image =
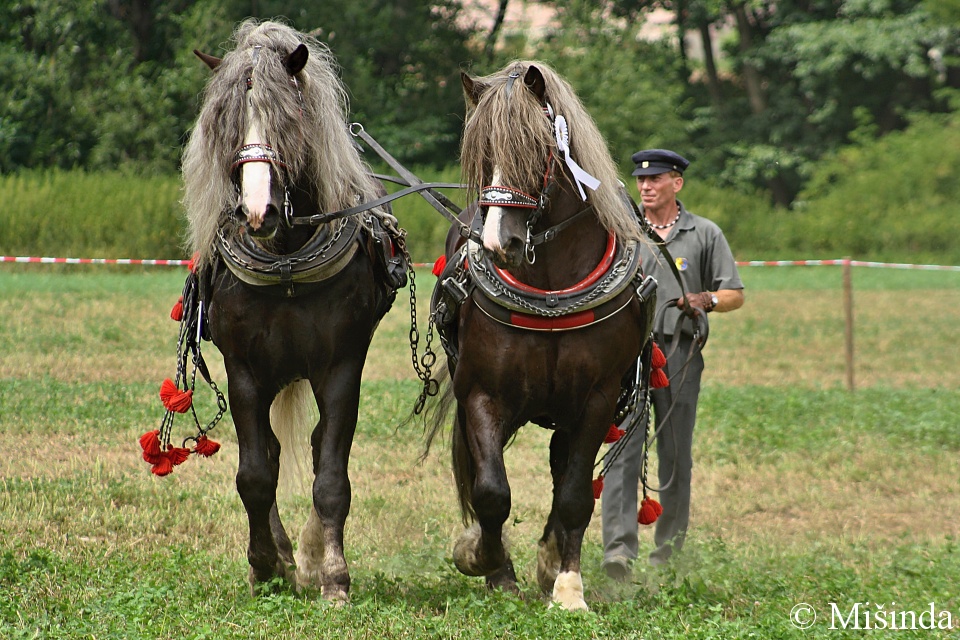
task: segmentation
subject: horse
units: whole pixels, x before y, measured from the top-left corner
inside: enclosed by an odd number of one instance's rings
[[[182,166],[185,205],[205,324],[204,329],[222,354],[227,376],[229,404],[240,448],[236,484],[249,524],[248,558],[250,591],[278,576],[291,582],[297,589],[318,588],[323,598],[340,604],[349,600],[350,577],[344,554],[344,527],[352,498],[347,466],[357,422],[362,370],[373,333],[407,277],[403,233],[387,210],[364,207],[386,192],[364,162],[347,126],[348,98],[327,45],[283,23],[249,19],[235,27],[232,49],[221,58],[194,51],[211,69],[197,120],[186,145]],[[312,508],[302,530],[296,554],[277,510],[281,447],[285,453],[312,455]],[[319,421],[297,426],[297,418],[315,415],[312,404],[319,410]]]
[[[433,301],[433,313],[447,356],[449,378],[427,424],[427,452],[452,406],[453,424],[450,439],[454,474],[465,529],[452,550],[455,567],[468,576],[484,576],[488,587],[518,592],[516,573],[502,537],[512,498],[502,449],[528,421],[553,431],[548,449],[553,491],[551,508],[537,551],[537,580],[552,604],[568,610],[587,610],[580,567],[582,541],[595,506],[594,462],[615,418],[625,381],[649,344],[656,286],[640,274],[637,247],[645,237],[600,132],[569,84],[545,63],[517,60],[492,75],[479,78],[461,74],[467,109],[461,146],[462,180],[478,198],[450,231]]]

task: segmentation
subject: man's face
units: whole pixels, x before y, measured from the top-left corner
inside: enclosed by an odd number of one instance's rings
[[[658,210],[675,202],[677,192],[681,189],[683,182],[682,176],[675,176],[668,172],[654,175],[637,176],[637,186],[643,206],[648,209]]]

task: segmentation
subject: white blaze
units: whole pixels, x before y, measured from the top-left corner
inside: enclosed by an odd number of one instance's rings
[[[271,194],[271,182],[270,163],[255,161],[241,164],[241,180],[242,190],[241,197],[247,211],[247,221],[251,228],[257,230],[263,223]],[[249,127],[244,141],[245,145],[264,143],[262,134],[254,116],[254,108],[248,104],[248,117]]]
[[[490,206],[488,209],[482,235],[484,247],[491,252],[502,253],[502,248],[500,242],[500,228],[503,209],[497,206]],[[502,177],[498,167],[494,167],[493,178],[491,184],[495,186],[499,185]]]

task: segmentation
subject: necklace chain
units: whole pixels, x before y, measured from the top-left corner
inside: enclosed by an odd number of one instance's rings
[[[644,216],[646,221],[652,228],[657,229],[666,229],[671,227],[676,224],[679,219],[680,215],[680,209],[674,219],[668,223],[664,224],[656,224],[651,221],[648,217]]]

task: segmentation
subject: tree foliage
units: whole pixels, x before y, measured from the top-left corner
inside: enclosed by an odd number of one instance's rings
[[[558,9],[557,27],[541,42],[505,38],[492,16],[489,24],[466,25],[460,0],[330,0],[320,3],[293,3],[281,0],[0,0],[0,80],[5,88],[0,104],[0,171],[48,167],[95,169],[133,168],[174,173],[208,70],[191,55],[194,48],[221,54],[236,23],[249,16],[278,17],[330,44],[352,98],[352,115],[402,161],[439,166],[455,164],[464,108],[457,74],[463,69],[485,74],[512,57],[535,57],[549,62],[570,80],[596,119],[618,161],[626,163],[630,153],[641,147],[673,146],[695,161],[698,174],[750,194],[760,189],[779,205],[789,206],[808,184],[820,163],[843,148],[901,130],[919,114],[952,111],[945,89],[960,87],[960,0],[541,0]],[[641,26],[654,9],[669,11],[675,28],[655,43],[640,38]],[[498,17],[512,0],[499,0]]]

